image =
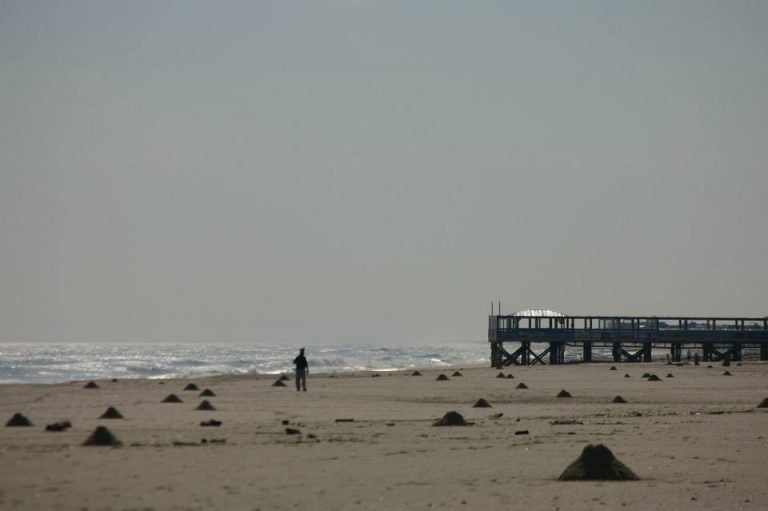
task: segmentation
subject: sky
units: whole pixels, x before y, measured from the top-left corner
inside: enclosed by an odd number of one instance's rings
[[[0,341],[233,341],[392,344],[486,340],[491,301],[500,300],[504,314],[530,307],[554,308],[568,314],[768,316],[768,3],[763,1],[455,1],[451,0],[175,1],[70,1],[0,0]]]

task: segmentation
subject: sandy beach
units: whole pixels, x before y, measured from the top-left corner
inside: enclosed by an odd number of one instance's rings
[[[756,407],[768,394],[768,364],[748,363],[728,368],[686,365],[640,364],[604,364],[504,368],[514,378],[497,378],[499,371],[484,367],[421,370],[422,376],[411,376],[411,371],[379,374],[310,375],[308,392],[296,392],[291,380],[286,387],[273,387],[276,376],[216,377],[193,380],[143,380],[97,381],[98,389],[84,389],[85,381],[48,385],[0,385],[0,416],[5,424],[17,411],[31,420],[33,427],[0,427],[0,509],[124,510],[209,509],[256,510],[544,509],[551,510],[634,509],[768,509],[767,469],[768,409]],[[557,481],[562,471],[589,444],[603,443],[640,478],[636,481]],[[119,448],[81,446],[97,426],[106,426],[122,444]],[[458,411],[472,426],[435,428],[432,423],[450,411]],[[47,423],[69,420],[73,426],[61,432],[45,431]],[[118,409],[124,419],[98,419],[110,405]],[[223,423],[217,427],[201,427],[200,422],[214,419]],[[172,392],[181,398],[181,403],[161,402]],[[217,409],[195,410],[204,398]],[[488,401],[490,408],[472,407],[480,397]],[[661,381],[646,381],[645,372],[658,375]],[[555,397],[562,389],[573,395],[569,398]],[[206,387],[216,396],[199,397]],[[198,391],[183,389],[193,381]],[[627,403],[611,402],[619,394]],[[441,372],[450,380],[436,381]]]

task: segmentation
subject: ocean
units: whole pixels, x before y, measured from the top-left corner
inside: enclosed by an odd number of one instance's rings
[[[488,342],[454,342],[436,345],[392,346],[388,347],[297,344],[215,343],[200,344],[190,343],[0,343],[0,384],[17,383],[53,383],[77,380],[123,378],[179,378],[229,374],[274,374],[293,370],[292,362],[300,347],[305,347],[311,373],[325,373],[361,371],[389,371],[422,368],[485,364],[490,364]]]

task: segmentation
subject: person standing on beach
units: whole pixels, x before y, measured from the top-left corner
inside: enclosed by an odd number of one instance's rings
[[[306,377],[309,371],[307,359],[304,355],[305,349],[301,347],[299,355],[293,360],[293,364],[297,367],[295,367],[296,389],[297,391],[301,390],[306,391]]]

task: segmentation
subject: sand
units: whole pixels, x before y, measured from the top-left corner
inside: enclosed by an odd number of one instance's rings
[[[52,385],[0,385],[0,419],[4,423],[19,411],[30,419],[34,427],[0,427],[0,509],[125,510],[175,509],[280,510],[524,509],[529,510],[768,509],[768,456],[768,409],[756,407],[768,396],[768,363],[745,363],[723,378],[721,372],[691,365],[675,368],[675,378],[650,384],[640,377],[643,372],[662,373],[661,364],[623,364],[616,373],[601,365],[516,367],[514,372],[531,387],[522,393],[490,368],[464,368],[462,378],[436,382],[439,371],[420,369],[426,378],[413,378],[409,372],[326,376],[311,374],[307,392],[272,387],[272,377],[219,377],[194,379],[200,387],[213,389],[215,410],[202,417],[192,404],[174,406],[160,402],[169,392],[180,393],[189,381],[98,380],[99,389],[84,390],[84,381]],[[639,481],[557,481],[588,444],[604,444],[639,477]],[[81,446],[96,427],[106,425],[123,444],[118,448]],[[450,411],[458,411],[473,427],[442,428],[431,425]],[[106,421],[97,419],[107,406],[117,407],[126,419]],[[61,432],[45,432],[45,424],[69,419],[73,426]],[[493,403],[493,410],[472,407],[480,396]],[[224,422],[219,428],[201,427],[200,421],[212,419]],[[574,397],[568,400],[554,397],[564,386]],[[611,402],[618,393],[629,402],[619,406]],[[285,422],[300,433],[287,435]]]

